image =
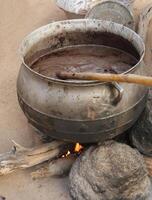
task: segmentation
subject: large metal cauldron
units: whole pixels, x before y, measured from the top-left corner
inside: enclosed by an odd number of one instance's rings
[[[137,64],[125,73],[133,73],[141,75],[145,75],[145,70],[143,60],[145,49],[142,39],[133,31],[121,25],[111,22],[98,20],[84,19],[78,19],[80,20],[75,20],[55,22],[40,28],[26,37],[22,43],[20,51],[22,60],[22,65],[19,74],[17,84],[17,92],[20,105],[26,116],[31,124],[44,134],[53,138],[85,143],[98,141],[112,138],[121,133],[133,125],[144,108],[147,94],[147,90],[145,87],[134,84],[111,84],[94,81],[69,81],[71,82],[46,77],[33,71],[29,66],[35,60],[41,56],[49,53],[62,47],[74,45],[87,44],[93,44],[104,45],[120,49],[135,56],[138,60]],[[121,88],[123,88],[123,95]]]

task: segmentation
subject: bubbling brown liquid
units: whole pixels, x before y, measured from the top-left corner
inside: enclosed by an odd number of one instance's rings
[[[123,51],[114,48],[98,45],[78,45],[80,46],[66,47],[65,47],[54,52],[48,54],[39,58],[36,62],[33,63],[31,67],[32,69],[40,74],[44,75],[51,78],[57,78],[56,73],[61,71],[72,72],[87,72],[108,73],[112,73],[117,74],[122,73],[128,70],[132,67],[138,62],[136,58],[129,54]]]

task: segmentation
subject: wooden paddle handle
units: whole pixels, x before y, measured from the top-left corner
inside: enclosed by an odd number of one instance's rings
[[[146,86],[152,86],[152,77],[136,75],[134,74],[119,74],[99,73],[92,73],[88,72],[80,73],[62,72],[58,72],[57,75],[59,78],[64,79],[69,79],[86,80],[95,80],[107,82],[120,82],[131,83],[140,84]]]

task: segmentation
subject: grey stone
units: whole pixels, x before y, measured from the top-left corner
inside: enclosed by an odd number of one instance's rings
[[[146,155],[151,156],[152,156],[152,88],[149,92],[148,100],[147,103],[146,107],[144,111],[138,120],[130,131],[130,137],[133,144],[140,152]]]
[[[102,145],[96,147],[92,146],[79,157],[74,164],[71,170],[69,178],[70,180],[69,187],[70,185],[70,192],[72,199],[79,200],[148,200],[150,192],[151,185],[143,159],[139,152],[125,144],[117,143],[119,142],[110,141]]]

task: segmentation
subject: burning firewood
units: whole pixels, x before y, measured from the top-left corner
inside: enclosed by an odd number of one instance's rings
[[[13,142],[14,144],[13,149],[9,152],[2,154],[0,154],[0,175],[5,175],[10,173],[16,170],[17,169],[23,169],[31,167],[39,164],[44,162],[48,160],[52,160],[57,158],[64,154],[69,150],[73,148],[73,145],[62,141],[53,141],[53,142],[45,144],[32,148],[26,148],[20,145],[15,142]]]
[[[32,178],[34,179],[46,177],[55,176],[63,176],[69,173],[70,170],[77,157],[77,156],[73,154],[69,154],[68,156],[62,157],[58,159],[51,161],[50,163],[34,172],[31,173]]]
[[[47,177],[56,176],[63,176],[68,174],[72,166],[76,159],[82,151],[85,148],[82,146],[78,143],[77,142],[74,148],[73,148],[71,152],[69,150],[59,158],[54,160],[49,163],[46,164],[36,171],[31,173],[32,178],[34,179]]]

